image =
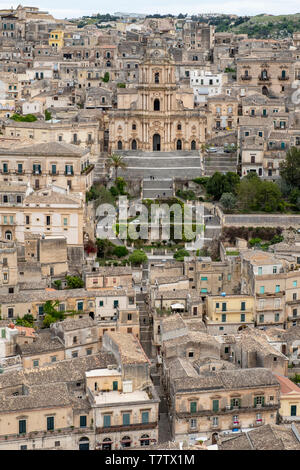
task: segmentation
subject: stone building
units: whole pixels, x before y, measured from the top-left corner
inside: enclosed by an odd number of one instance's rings
[[[182,440],[194,441],[198,439],[205,440],[212,444],[216,443],[220,434],[239,430],[243,431],[266,424],[275,424],[279,407],[280,391],[278,382],[270,370],[261,368],[237,370],[224,370],[199,374],[194,370],[185,369],[184,364],[179,367],[178,360],[172,368],[170,374],[170,383],[168,394],[170,404],[171,430],[173,439],[177,441]]]
[[[117,110],[109,114],[109,133],[110,147],[112,151],[122,150],[162,151],[187,150],[197,150],[205,140],[206,132],[206,117],[194,108],[193,91],[189,88],[181,88],[176,84],[175,75],[175,65],[168,53],[161,39],[155,37],[147,49],[145,60],[140,64],[139,77],[139,83],[135,89],[131,88],[118,90],[118,101]]]

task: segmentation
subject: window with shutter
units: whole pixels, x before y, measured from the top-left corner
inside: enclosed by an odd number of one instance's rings
[[[219,411],[219,400],[213,400],[213,411]]]
[[[190,405],[190,412],[193,413],[197,411],[197,402],[191,402]]]

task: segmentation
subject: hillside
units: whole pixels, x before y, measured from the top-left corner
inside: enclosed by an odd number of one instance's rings
[[[300,30],[300,13],[290,15],[280,15],[276,16],[263,14],[251,17],[241,17],[229,23],[228,18],[223,18],[216,27],[216,31],[231,31],[240,34],[248,34],[249,37],[258,38],[271,38],[276,39],[288,37],[291,37],[293,33]]]

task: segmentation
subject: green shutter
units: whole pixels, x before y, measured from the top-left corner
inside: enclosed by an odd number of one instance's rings
[[[118,381],[113,381],[113,390],[116,391],[118,390]]]
[[[219,411],[219,400],[213,400],[213,411]]]
[[[193,413],[197,411],[197,403],[195,402],[191,402],[190,405],[190,412]]]

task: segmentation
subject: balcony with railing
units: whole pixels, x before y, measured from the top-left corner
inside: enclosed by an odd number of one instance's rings
[[[258,82],[266,83],[267,82],[271,82],[271,77],[262,75],[259,75],[258,78]]]
[[[80,174],[83,174],[88,175],[94,168],[94,164],[90,164],[80,172],[82,173]]]
[[[252,76],[250,75],[242,75],[240,76],[241,80],[246,81],[248,81],[252,80]]]
[[[176,417],[181,418],[188,418],[188,419],[197,417],[206,416],[210,416],[231,414],[235,414],[246,413],[250,411],[254,412],[260,410],[258,411],[276,410],[279,408],[279,404],[273,403],[261,405],[257,404],[256,406],[252,405],[240,406],[234,406],[228,405],[217,410],[198,410],[194,412],[184,411],[176,412]]]
[[[110,433],[113,432],[128,432],[138,430],[147,430],[154,429],[158,426],[158,422],[149,422],[147,423],[136,423],[125,425],[117,425],[98,427],[96,429],[96,434]]]
[[[281,81],[288,81],[289,80],[289,76],[278,76],[278,80]]]

